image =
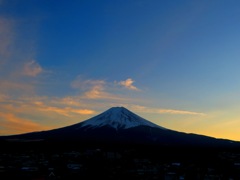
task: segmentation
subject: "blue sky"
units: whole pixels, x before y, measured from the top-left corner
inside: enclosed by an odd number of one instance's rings
[[[0,135],[13,134],[60,127],[83,121],[113,106],[124,106],[145,118],[164,127],[180,131],[202,134],[216,137],[240,140],[240,135],[237,128],[240,124],[240,82],[239,78],[240,36],[240,2],[236,0],[229,1],[225,0],[201,1],[193,0],[173,1],[141,0],[119,1],[105,0],[73,1],[21,0],[0,0]]]

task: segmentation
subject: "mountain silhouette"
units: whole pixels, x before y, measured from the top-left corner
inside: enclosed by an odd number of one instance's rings
[[[180,132],[165,128],[155,124],[139,116],[123,107],[113,107],[96,116],[82,122],[69,126],[51,130],[38,132],[27,133],[18,135],[4,136],[0,137],[1,141],[8,142],[36,142],[61,143],[80,145],[118,145],[122,146],[133,145],[155,146],[168,147],[183,147],[187,146],[194,147],[231,147],[240,146],[240,142],[223,139],[219,139],[202,135]]]

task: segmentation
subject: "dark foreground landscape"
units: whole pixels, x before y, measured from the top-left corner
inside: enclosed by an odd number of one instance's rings
[[[228,180],[233,179],[240,179],[240,142],[223,139],[218,139],[211,137],[174,131],[154,124],[149,121],[144,119],[122,107],[116,107],[108,110],[99,115],[87,120],[74,125],[53,130],[16,135],[0,137],[0,179],[24,179],[28,180],[47,179],[123,179],[149,180],[160,179],[166,180],[189,179],[209,179],[213,180],[224,179]]]
[[[138,179],[138,180],[145,179],[153,180],[154,179],[230,179],[240,179],[240,149],[210,149],[170,147],[155,148],[143,147],[97,147],[81,148],[81,146],[70,147],[69,144],[46,145],[39,147],[19,143],[17,146],[11,146],[11,149],[6,148],[1,148],[0,159],[0,174],[1,180],[8,179],[57,179]]]

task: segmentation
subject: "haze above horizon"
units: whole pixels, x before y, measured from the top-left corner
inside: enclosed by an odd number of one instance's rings
[[[0,0],[0,135],[16,134],[62,127],[80,122],[96,115],[113,106],[123,106],[146,119],[156,124],[174,130],[240,141],[239,129],[240,125],[240,73],[239,69],[240,45],[240,2],[236,0],[231,1],[223,0],[216,1],[198,0],[173,1],[141,0],[123,1],[97,0],[82,1],[8,0]]]

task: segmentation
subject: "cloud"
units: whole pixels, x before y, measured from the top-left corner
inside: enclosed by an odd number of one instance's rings
[[[6,78],[8,80],[4,80],[0,79],[0,93],[4,94],[5,96],[9,95],[13,94],[11,95],[17,96],[26,94],[31,95],[29,94],[34,94],[34,89],[35,89],[33,84],[29,83],[20,82],[9,79],[9,80]]]
[[[31,61],[30,61],[26,63],[25,63],[23,71],[23,74],[27,76],[35,77],[43,71],[42,67],[34,60],[33,60]]]
[[[50,129],[51,127],[43,125],[33,122],[30,120],[18,117],[12,113],[4,113],[0,112],[0,128],[1,126],[0,134],[2,134],[1,131],[4,130],[4,134],[16,134],[29,132],[45,130]]]
[[[89,79],[85,80],[80,76],[79,76],[71,83],[71,87],[75,89],[78,89],[82,95],[81,96],[82,98],[87,99],[97,99],[106,100],[123,101],[127,101],[131,99],[132,98],[123,97],[122,92],[120,93],[118,92],[122,90],[118,88],[116,88],[116,84],[123,86],[128,89],[138,91],[139,89],[132,85],[134,81],[130,78],[125,81],[115,82],[117,81],[112,82],[108,82],[104,80],[95,80]]]
[[[118,84],[130,90],[140,91],[139,90],[137,87],[133,86],[134,81],[130,78],[126,79],[125,81],[121,81],[116,84]]]
[[[25,113],[32,111],[36,112],[37,111],[46,111],[56,113],[63,114],[69,117],[71,113],[82,114],[82,115],[95,113],[94,111],[84,107],[79,103],[78,105],[74,102],[75,103],[71,106],[66,100],[62,100],[65,98],[58,98],[50,97],[42,96],[44,97],[38,96],[33,96],[14,98],[6,96],[0,96],[1,103],[0,105],[0,109],[3,111],[1,112]]]
[[[113,99],[117,100],[122,99],[122,98],[116,95],[109,93],[105,91],[105,86],[104,88],[103,84],[96,84],[92,86],[88,91],[84,92],[82,96],[81,97],[85,99],[87,98],[88,99],[110,99],[114,100]]]
[[[83,91],[83,93],[82,97],[85,98],[94,99],[105,98],[109,95],[107,94],[109,93],[105,92],[105,88],[106,82],[103,80],[83,80],[79,75],[76,80],[75,80],[71,83],[71,87],[72,87],[81,91]]]
[[[98,99],[105,100],[104,103],[111,101],[111,102],[114,101],[121,102],[122,100],[122,102],[126,101],[125,102],[130,100],[130,98],[124,97],[123,97],[119,95],[112,94],[104,91],[101,88],[97,87],[93,87],[92,89],[84,93],[82,97],[81,95],[81,98],[86,99],[90,99],[94,100]]]
[[[151,108],[143,106],[137,105],[126,105],[130,107],[133,111],[146,113],[163,114],[167,114],[184,115],[190,115],[205,116],[206,114],[204,113],[191,111],[181,110],[172,109],[156,108]]]
[[[31,92],[32,94],[35,84],[36,86],[36,81],[34,82],[25,77],[28,76],[35,77],[43,71],[42,67],[34,60],[26,62],[24,59],[29,58],[35,53],[30,50],[25,51],[24,48],[29,49],[26,47],[17,47],[17,42],[27,41],[29,40],[22,40],[20,37],[18,32],[16,28],[16,23],[13,19],[0,17],[0,93],[3,93],[20,95],[21,93],[25,94]]]
[[[106,82],[105,80],[93,80],[91,79],[85,80],[80,76],[78,76],[71,84],[71,86],[72,88],[80,90],[82,93],[81,98],[86,99],[122,99],[116,95],[110,93],[106,91],[106,88],[110,89],[111,84]]]
[[[106,83],[104,80],[94,80],[88,79],[90,80],[85,80],[80,76],[79,76],[71,83],[71,87],[77,89],[84,90],[88,90],[94,88],[92,87],[96,87],[103,88]]]
[[[156,113],[165,114],[165,113],[170,114],[175,114],[190,115],[198,115],[203,116],[207,114],[197,112],[189,111],[182,110],[168,109],[158,109],[157,108]]]
[[[51,104],[57,105],[70,106],[78,107],[82,107],[84,103],[81,103],[81,99],[80,101],[79,97],[73,96],[65,96],[67,97],[57,98],[52,98],[51,100]]]
[[[65,116],[69,116],[69,117],[73,115],[73,113],[75,114],[88,115],[93,114],[96,112],[92,110],[87,108],[81,108],[80,105],[77,107],[73,107],[68,104],[64,103],[65,104],[61,104],[58,102],[62,102],[62,99],[60,98],[52,100],[54,98],[46,97],[24,97],[26,98],[13,99],[9,98],[2,101],[5,104],[0,104],[0,108],[6,112],[21,113],[28,113],[29,111],[40,112],[38,111],[43,111],[60,114]]]
[[[36,54],[35,49],[33,46],[32,42],[34,38],[28,38],[22,34],[22,31],[18,28],[23,26],[22,21],[20,21],[14,17],[0,15],[0,80],[0,84],[6,85],[4,88],[5,90],[9,85],[11,89],[11,87],[16,86],[28,86],[33,82],[26,81],[26,76],[36,77],[38,75],[43,71],[42,67],[35,60],[27,61],[26,63],[26,59],[34,59],[34,54]],[[4,2],[0,0],[0,4]],[[2,85],[1,85],[0,90],[1,92]]]
[[[7,96],[3,94],[0,94],[0,134],[10,134],[23,133],[32,131],[36,131],[56,128],[60,126],[68,125],[79,121],[84,119],[89,116],[95,114],[95,111],[85,107],[81,107],[81,103],[77,104],[75,103],[70,103],[74,97],[62,98],[56,98],[44,96],[35,96],[15,97]]]
[[[36,90],[38,87],[40,80],[40,79],[35,77],[39,75],[39,74],[43,72],[43,68],[35,61],[21,62],[15,62],[15,60],[12,61],[14,62],[10,62],[6,61],[5,64],[6,67],[2,68],[0,72],[0,93],[7,95],[19,96],[26,95],[32,95],[36,94]],[[27,77],[32,77],[30,78]]]
[[[73,115],[71,115],[72,113],[84,115],[90,115],[95,113],[95,111],[88,109],[80,109],[69,107],[57,107],[46,105],[41,102],[34,102],[35,106],[36,104],[36,109],[40,110],[41,111],[46,111],[60,114],[66,116],[70,117]]]
[[[101,86],[93,86],[90,90],[84,93],[84,96],[87,98],[93,99],[106,98],[106,94],[103,90],[105,89]]]
[[[100,99],[105,100],[124,101],[129,101],[131,98],[124,97],[121,95],[115,93],[120,91],[118,90],[120,89],[116,89],[116,84],[123,86],[128,89],[135,90],[139,90],[139,89],[132,85],[134,81],[131,79],[130,78],[125,81],[117,82],[116,81],[112,82],[108,82],[104,80],[93,80],[91,79],[85,80],[80,76],[78,76],[71,84],[71,86],[72,88],[80,90],[81,94],[82,92],[81,98],[86,99]]]
[[[33,40],[22,36],[21,31],[16,27],[21,27],[22,23],[14,17],[8,16],[4,17],[0,14],[0,94],[11,95],[15,97],[24,95],[29,94],[33,95],[38,85],[39,79],[34,78],[27,78],[30,77],[35,77],[44,71],[43,69],[36,60],[26,61],[26,59],[34,59],[33,56],[35,53],[31,43],[28,43]],[[18,44],[24,44],[24,47]]]
[[[105,90],[105,87],[104,87],[106,83],[104,82],[106,81],[98,80],[88,80],[84,81],[81,85],[84,87],[82,88],[87,88],[87,90],[84,94],[84,97],[87,98],[93,99],[106,98],[107,94],[104,90]]]
[[[133,100],[133,99],[119,95],[107,92],[105,88],[105,86],[101,85],[96,85],[92,86],[88,91],[85,91],[81,97],[81,98],[86,99],[99,99],[107,101],[111,101],[111,102],[115,101],[122,102],[127,102],[131,100]]]

